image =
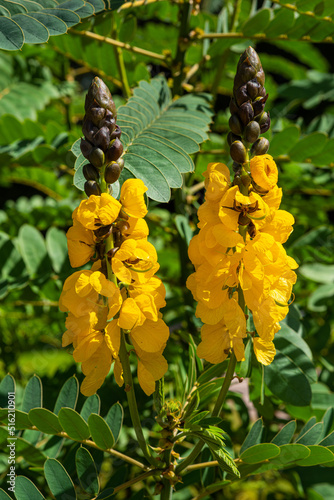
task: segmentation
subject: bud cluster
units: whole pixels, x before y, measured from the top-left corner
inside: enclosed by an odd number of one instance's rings
[[[81,140],[81,151],[84,157],[90,162],[83,167],[83,173],[86,180],[84,188],[87,196],[101,194],[100,179],[103,175],[105,183],[110,185],[117,181],[124,166],[124,161],[121,157],[123,151],[123,147],[120,140],[121,132],[120,128],[116,123],[117,114],[115,105],[110,92],[108,88],[101,79],[95,77],[86,96],[85,105],[85,115],[82,128],[85,138]]]
[[[265,112],[264,109],[268,96],[264,87],[265,75],[259,58],[256,52],[252,47],[249,47],[241,56],[237,68],[233,89],[233,97],[231,98],[230,107],[231,116],[229,122],[229,126],[231,131],[228,135],[228,141],[230,148],[230,154],[235,163],[234,166],[236,171],[249,159],[248,148],[251,143],[250,151],[251,157],[265,154],[269,148],[269,141],[265,138],[260,138],[260,134],[266,133],[270,126],[270,119],[269,112]]]

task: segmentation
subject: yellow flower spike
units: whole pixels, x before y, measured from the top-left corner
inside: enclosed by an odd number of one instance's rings
[[[278,179],[278,172],[276,164],[273,159],[271,155],[266,154],[262,155],[253,157],[250,161],[250,169],[251,175],[255,183],[263,189],[268,191],[274,188],[277,183]]]
[[[146,240],[138,240],[126,239],[123,243],[112,259],[112,268],[113,272],[121,282],[129,284],[133,281],[143,282],[152,277],[159,268],[157,261],[157,256],[155,248]]]
[[[126,214],[132,217],[136,218],[140,218],[144,217],[147,213],[147,209],[144,198],[144,194],[148,189],[145,185],[143,181],[139,179],[127,179],[123,184],[121,188],[120,198],[120,202]]]

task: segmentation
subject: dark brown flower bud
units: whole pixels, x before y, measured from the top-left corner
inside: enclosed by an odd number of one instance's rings
[[[98,180],[99,178],[99,173],[97,169],[91,164],[85,164],[83,167],[83,174],[86,180]]]
[[[92,165],[93,164],[97,169],[101,168],[105,163],[105,156],[103,151],[99,148],[94,148],[90,154],[88,155],[88,159]]]
[[[241,140],[241,137],[232,133],[233,132],[229,132],[227,136],[227,141],[229,146],[231,146],[231,144],[235,141]]]
[[[89,180],[85,182],[84,189],[87,196],[96,195],[98,196],[101,195],[101,191],[100,187],[95,180]]]
[[[265,97],[260,97],[256,98],[254,102],[253,101],[254,116],[257,116],[263,112],[265,105],[266,102],[268,98],[268,94],[267,93]]]
[[[108,184],[112,184],[117,181],[120,175],[121,171],[121,169],[118,163],[112,163],[108,165],[107,165],[105,169],[104,175],[106,183]]]
[[[116,138],[110,145],[106,152],[106,163],[109,163],[113,161],[117,161],[120,156],[122,155],[123,151],[123,146],[119,138]]]
[[[98,130],[95,134],[92,141],[94,145],[100,147],[105,153],[110,143],[110,132],[107,126],[103,126],[102,128],[98,129]]]
[[[80,148],[82,153],[85,158],[88,158],[92,151],[94,147],[90,142],[84,139],[81,139]]]
[[[234,95],[236,102],[238,106],[241,106],[241,104],[247,101],[249,101],[249,96],[247,90],[247,85],[245,84],[235,90]]]
[[[264,114],[268,115],[267,116],[265,121],[262,121],[262,123],[260,123],[261,134],[262,134],[268,131],[270,127],[271,121],[270,117],[269,112]]]
[[[237,114],[238,108],[238,107],[236,103],[234,98],[231,98],[229,107],[231,115],[235,114],[236,112]]]
[[[253,156],[257,156],[261,155],[266,154],[269,148],[270,143],[269,142],[267,138],[261,137],[252,145],[251,150],[251,155]]]
[[[234,114],[230,117],[229,122],[229,126],[232,132],[237,135],[241,135],[243,130],[243,127],[241,122],[237,114]]]
[[[124,167],[124,160],[123,158],[119,158],[117,161],[118,164],[121,170],[122,171]]]
[[[262,88],[262,87],[256,79],[251,79],[247,84],[247,92],[249,97],[253,100],[255,100],[255,98],[259,96],[260,89]]]
[[[111,93],[105,83],[99,78],[95,77],[93,80],[91,85],[86,96],[85,105],[85,110],[87,115],[91,108],[98,107],[108,110],[112,113],[114,118],[116,118],[116,107],[112,99]],[[99,120],[103,118],[102,116]]]
[[[233,160],[236,162],[241,164],[245,162],[247,157],[247,151],[244,145],[241,141],[235,141],[231,144],[230,149],[230,154]]]
[[[82,131],[86,139],[87,140],[93,144],[94,144],[94,139],[93,141],[94,136],[98,131],[98,129],[90,119],[85,115],[82,127]]]
[[[238,114],[239,118],[240,118],[243,125],[247,125],[254,117],[254,113],[252,105],[250,102],[245,102],[239,107]]]
[[[111,137],[110,135],[111,140],[115,139],[116,137],[120,138],[121,134],[121,130],[119,126],[119,125],[116,124],[115,130],[111,133]]]
[[[260,132],[260,124],[255,121],[251,121],[246,127],[244,133],[244,137],[246,141],[246,142],[253,143],[259,138]]]

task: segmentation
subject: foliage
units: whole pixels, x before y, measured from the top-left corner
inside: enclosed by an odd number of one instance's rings
[[[77,390],[83,374],[65,349],[60,348],[65,319],[56,306],[64,281],[72,271],[68,259],[65,233],[71,224],[71,213],[83,197],[82,156],[79,149],[85,92],[96,74],[108,84],[118,109],[117,123],[121,126],[125,165],[120,181],[137,176],[148,184],[150,240],[159,252],[160,276],[167,289],[167,304],[162,313],[172,333],[164,355],[170,363],[165,381],[166,411],[177,420],[182,435],[174,450],[183,458],[178,463],[174,496],[176,500],[216,498],[260,498],[331,498],[333,491],[334,440],[333,436],[334,380],[333,318],[334,262],[333,251],[333,172],[334,134],[332,45],[334,9],[331,0],[256,2],[245,0],[221,2],[213,0],[203,3],[99,0],[0,1],[0,186],[2,197],[0,213],[0,326],[1,330],[0,393],[0,476],[3,481],[0,499],[15,498],[5,483],[8,471],[7,392],[16,391],[16,499],[69,498],[152,498],[158,484],[136,441],[124,392],[109,376],[97,395],[85,399]],[[249,44],[257,49],[266,73],[267,107],[271,111],[272,127],[264,136],[270,141],[270,152],[279,167],[279,185],[284,191],[282,207],[294,215],[296,224],[285,250],[300,264],[290,311],[274,341],[277,352],[274,362],[264,369],[256,360],[248,340],[245,345],[246,359],[235,366],[241,385],[233,383],[219,417],[210,415],[225,379],[227,364],[209,365],[195,356],[201,323],[195,316],[195,306],[185,283],[192,270],[187,254],[188,243],[197,230],[197,210],[203,202],[203,172],[209,162],[220,161],[232,167],[227,140],[230,100],[238,57]],[[137,392],[137,402],[146,439],[156,451],[165,444],[158,409],[164,404]],[[180,466],[200,442],[205,444],[193,462]],[[160,464],[169,460],[165,448]]]

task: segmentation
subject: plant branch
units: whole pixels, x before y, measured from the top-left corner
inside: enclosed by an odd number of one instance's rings
[[[143,452],[144,456],[152,465],[157,466],[157,462],[152,456],[146,442],[143,432],[138,411],[133,384],[133,382],[129,360],[129,355],[127,351],[125,340],[125,334],[121,330],[121,341],[119,355],[121,362],[123,370],[123,374],[125,389],[127,396],[131,418],[134,429],[137,437],[138,443]]]
[[[81,31],[73,29],[70,29],[69,32],[75,35],[78,35],[95,40],[104,42],[105,43],[131,52],[136,53],[152,58],[157,59],[160,61],[164,61],[167,59],[166,55],[157,53],[131,45],[127,43],[122,42],[113,38],[102,36],[92,32],[88,31]],[[161,64],[167,66],[166,63],[161,62]]]
[[[132,94],[129,84],[125,66],[123,55],[122,48],[114,45],[113,47],[117,65],[119,73],[121,78],[122,86],[123,93],[126,98],[130,98]],[[112,31],[113,39],[115,39],[117,35],[117,28],[114,14],[112,16]]]
[[[193,5],[193,0],[185,0],[184,3],[180,4],[179,5],[180,24],[177,51],[173,62],[174,84],[173,91],[174,95],[180,95],[182,92],[182,85],[184,68],[184,64],[185,54],[187,50],[189,42],[189,26],[191,13]]]
[[[306,35],[298,39],[291,39],[285,34],[280,35],[276,37],[267,37],[266,34],[262,33],[247,36],[242,33],[237,32],[221,33],[205,33],[193,31],[191,39],[199,39],[197,40],[206,39],[217,39],[221,38],[228,39],[232,38],[241,39],[251,39],[265,41],[286,41],[301,42],[324,43],[334,43],[334,38],[330,36],[320,41],[314,40],[309,36]]]

